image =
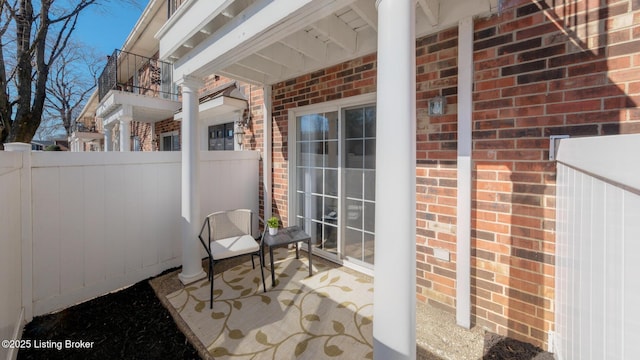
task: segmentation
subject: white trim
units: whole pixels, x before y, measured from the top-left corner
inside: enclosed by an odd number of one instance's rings
[[[472,179],[472,111],[473,61],[473,20],[470,16],[459,21],[458,52],[458,139],[457,172],[457,202],[456,279],[456,320],[457,324],[468,329],[471,325],[471,231]]]

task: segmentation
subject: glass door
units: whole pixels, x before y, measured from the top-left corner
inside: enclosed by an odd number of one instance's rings
[[[336,107],[335,111],[318,112],[295,116],[295,174],[291,174],[295,189],[295,204],[294,211],[297,223],[311,236],[315,249],[329,258],[343,259],[372,269],[374,260],[375,216],[375,157],[376,147],[375,132],[376,110],[375,105],[342,108]]]
[[[375,165],[376,143],[375,135],[376,127],[376,106],[366,106],[347,109],[343,110],[344,136],[343,156],[344,180],[343,212],[344,234],[344,256],[353,261],[374,265],[375,213]]]
[[[314,246],[331,254],[338,256],[338,221],[339,191],[338,120],[338,114],[335,110],[331,112],[310,114],[296,117],[297,138],[296,145],[296,180],[297,214],[298,224],[303,227],[305,231],[311,235]]]

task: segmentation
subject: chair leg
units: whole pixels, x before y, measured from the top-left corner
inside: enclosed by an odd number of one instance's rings
[[[213,265],[210,261],[209,275],[210,273],[210,309],[212,309],[213,305],[213,287],[214,283],[213,278]]]
[[[252,254],[251,257],[252,264],[252,268],[255,269],[255,267],[254,258],[255,254]]]

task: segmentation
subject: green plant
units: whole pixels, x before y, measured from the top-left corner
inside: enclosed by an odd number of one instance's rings
[[[268,227],[273,228],[278,228],[279,224],[279,219],[275,216],[268,219],[267,222]]]

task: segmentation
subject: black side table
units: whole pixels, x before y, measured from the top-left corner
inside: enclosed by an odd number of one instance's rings
[[[309,276],[312,276],[312,252],[311,237],[307,234],[298,226],[292,226],[280,229],[276,235],[270,235],[268,231],[264,235],[263,243],[269,247],[270,261],[271,267],[272,287],[275,286],[274,259],[273,252],[273,247],[295,243],[296,249],[296,259],[299,259],[299,255],[298,242],[306,241],[308,246],[309,268]]]

